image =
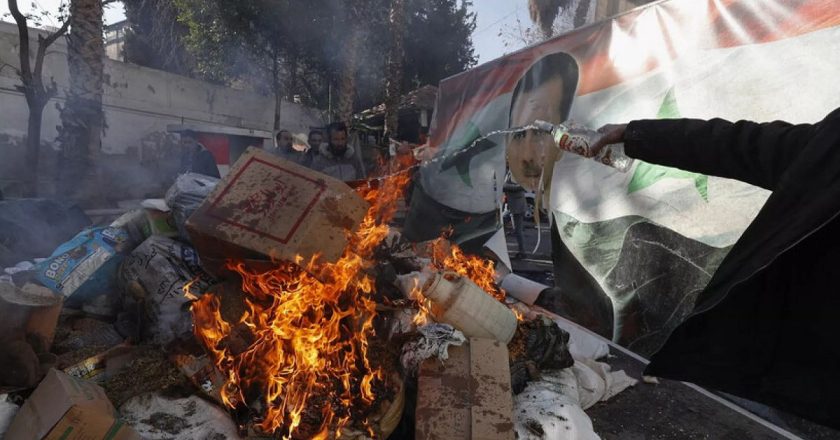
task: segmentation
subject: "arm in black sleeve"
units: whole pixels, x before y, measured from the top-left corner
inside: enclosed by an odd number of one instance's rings
[[[773,190],[784,172],[815,132],[815,124],[794,125],[784,122],[759,123],[744,121],[734,123],[720,119],[706,121],[691,119],[669,120],[639,120],[629,123],[625,132],[625,151],[630,156],[648,162],[683,169],[688,171],[740,180],[766,189]]]

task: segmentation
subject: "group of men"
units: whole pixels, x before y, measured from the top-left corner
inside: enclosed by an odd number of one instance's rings
[[[359,180],[364,177],[359,159],[353,146],[348,143],[348,129],[344,123],[332,123],[326,129],[326,135],[320,130],[311,130],[307,139],[297,138],[288,130],[280,130],[276,136],[276,146],[269,151],[282,158],[307,167],[343,181]],[[188,130],[180,133],[181,154],[180,159],[180,173],[191,172],[219,178],[220,174],[212,154],[199,142],[196,132]]]
[[[280,130],[276,136],[276,146],[272,152],[279,157],[307,167],[343,181],[352,181],[364,178],[360,161],[357,157],[355,149],[348,142],[348,129],[344,123],[333,123],[326,128],[326,140],[323,132],[319,130],[311,130],[307,139],[297,138],[288,130]]]

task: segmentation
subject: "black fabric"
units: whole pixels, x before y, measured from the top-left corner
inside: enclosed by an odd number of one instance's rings
[[[193,149],[189,149],[184,151],[181,156],[179,174],[190,173],[195,173],[217,178],[221,177],[216,163],[212,153],[200,144]]]
[[[625,142],[627,155],[646,161],[702,173],[741,180],[773,191],[763,208],[732,249],[700,296],[690,317],[674,331],[661,349],[652,357],[647,374],[697,383],[780,408],[829,426],[840,427],[840,382],[832,377],[840,368],[840,345],[833,333],[840,306],[833,268],[840,257],[840,171],[840,108],[813,125],[793,125],[782,122],[767,123],[685,120],[635,121],[627,126]]]
[[[592,275],[588,272],[561,239],[558,228],[550,224],[551,236],[552,257],[554,272],[555,286],[540,293],[536,301],[537,304],[559,315],[567,318],[587,328],[608,339],[612,339],[614,331],[614,307],[612,301]]]
[[[402,233],[405,238],[413,242],[420,242],[434,239],[439,237],[446,231],[452,230],[450,239],[460,245],[464,251],[476,253],[481,252],[483,244],[500,228],[497,211],[475,214],[453,209],[434,200],[424,190],[421,183],[417,182],[411,196],[410,204]]]

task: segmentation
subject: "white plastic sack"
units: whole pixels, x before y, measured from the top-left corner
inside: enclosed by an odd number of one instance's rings
[[[27,261],[23,261],[18,263],[14,266],[10,267],[4,269],[4,272],[9,275],[14,275],[18,273],[33,270],[36,266],[31,262]]]
[[[153,393],[148,393],[137,396],[124,403],[119,410],[122,417],[142,438],[149,440],[181,439],[186,440],[223,439],[240,439],[236,426],[227,412],[212,404],[196,396],[182,399],[172,399]]]
[[[599,436],[594,431],[591,421],[577,402],[576,393],[576,377],[570,368],[544,375],[542,380],[530,382],[522,393],[516,396],[514,400],[514,429],[519,440],[565,439],[574,440],[598,440]]]
[[[0,439],[4,438],[5,433],[16,415],[20,407],[8,401],[6,394],[0,396]]]
[[[178,177],[173,185],[170,187],[165,196],[166,205],[172,209],[172,214],[179,232],[179,236],[185,240],[190,240],[185,227],[186,221],[201,204],[214,188],[220,179],[194,173],[186,173]]]
[[[187,307],[188,300],[183,289],[185,285],[191,282],[191,290],[195,293],[202,292],[216,281],[200,267],[198,256],[194,249],[188,245],[162,236],[151,236],[132,252],[124,262],[120,271],[120,278],[126,292],[126,302],[141,301],[145,305],[144,334],[149,336],[153,343],[164,345],[191,332],[192,320]]]
[[[612,372],[609,365],[589,359],[577,359],[572,369],[577,381],[577,387],[578,401],[583,409],[587,409],[599,402],[608,400],[628,388],[636,384],[637,380],[631,378],[623,371]]]

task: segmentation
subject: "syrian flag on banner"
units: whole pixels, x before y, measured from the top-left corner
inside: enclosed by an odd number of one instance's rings
[[[519,182],[534,188],[534,182],[543,180],[554,223],[552,244],[557,286],[578,310],[612,303],[613,309],[595,316],[615,316],[614,321],[591,325],[641,354],[651,355],[692,309],[695,298],[768,197],[769,192],[740,182],[639,162],[626,174],[579,157],[564,155],[546,171],[547,150],[538,138],[484,137],[489,133],[541,119],[558,123],[570,118],[591,128],[638,119],[673,118],[721,118],[733,120],[816,122],[837,106],[840,86],[835,77],[840,69],[840,19],[835,2],[820,0],[673,0],[642,7],[614,19],[583,28],[491,62],[441,82],[430,142],[437,157],[420,171],[404,233],[414,240],[434,238],[442,228],[454,227],[456,241],[478,244],[499,227],[498,213],[506,159]]]

